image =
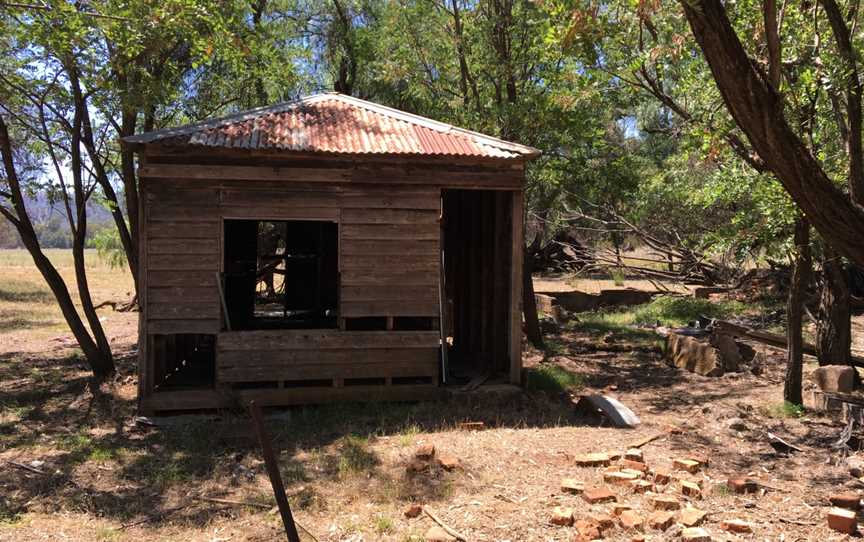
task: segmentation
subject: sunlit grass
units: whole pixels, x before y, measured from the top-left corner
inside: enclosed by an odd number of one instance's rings
[[[577,373],[574,373],[554,364],[541,364],[531,368],[527,372],[526,383],[526,387],[531,390],[547,391],[552,392],[574,391],[579,389],[584,386],[585,381],[583,376]]]

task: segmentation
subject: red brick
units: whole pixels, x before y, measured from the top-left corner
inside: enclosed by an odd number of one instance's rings
[[[599,525],[591,519],[581,519],[575,522],[575,527],[579,536],[587,540],[592,540],[601,538],[601,530]]]
[[[624,459],[622,462],[622,466],[627,469],[634,470],[642,472],[648,472],[648,467],[645,463],[628,459]]]
[[[739,494],[756,493],[760,487],[756,480],[749,478],[735,478],[727,480],[727,486],[734,492]]]
[[[698,484],[687,480],[681,480],[681,491],[683,495],[690,497],[694,499],[701,499],[702,495],[701,489]]]
[[[461,467],[461,462],[457,457],[450,455],[439,455],[437,461],[439,466],[444,469],[449,471]]]
[[[860,509],[860,503],[861,497],[855,493],[845,493],[841,494],[836,494],[829,497],[829,501],[833,506],[856,511]]]
[[[617,472],[609,472],[604,474],[603,477],[604,482],[621,485],[630,483],[631,482],[640,479],[641,474],[634,471],[628,472],[619,471]]]
[[[427,443],[417,447],[414,454],[416,458],[421,459],[430,459],[434,456],[435,452],[435,447],[432,443]]]
[[[706,512],[696,508],[688,506],[680,511],[679,516],[679,522],[686,527],[694,527],[700,525],[704,520],[707,514]]]
[[[632,510],[625,510],[620,514],[619,519],[622,528],[627,529],[642,530],[644,526],[644,518],[636,512]]]
[[[589,519],[594,522],[598,525],[601,532],[605,531],[615,526],[615,521],[612,516],[606,513],[602,512],[598,512],[590,515]]]
[[[550,520],[551,524],[562,526],[570,526],[574,524],[573,512],[572,508],[556,507],[552,509]]]
[[[857,520],[855,512],[846,509],[834,507],[830,510],[828,516],[828,524],[830,528],[836,531],[848,534],[855,534],[857,531]]]
[[[563,492],[575,494],[581,493],[584,489],[584,484],[580,481],[570,478],[562,479],[560,487]]]
[[[607,453],[592,453],[578,456],[573,459],[577,466],[584,467],[606,466],[610,464],[611,459]]]
[[[705,529],[696,527],[689,527],[691,528],[686,528],[682,531],[681,536],[682,542],[711,542],[711,537]]]
[[[623,512],[628,510],[632,510],[632,508],[629,504],[623,503],[618,503],[613,505],[612,512],[614,516],[620,516]]]
[[[629,484],[632,489],[634,493],[645,493],[652,490],[653,484],[644,480],[634,480]]]
[[[637,448],[631,448],[626,451],[624,457],[627,460],[643,463],[644,462],[642,450]]]
[[[607,502],[613,502],[617,500],[617,496],[607,488],[603,487],[595,487],[591,488],[586,488],[582,494],[584,500],[591,504],[597,504]]]
[[[419,504],[413,503],[406,508],[404,512],[405,517],[410,518],[415,518],[419,516],[422,512],[422,508]]]
[[[721,529],[727,531],[742,534],[748,533],[752,533],[752,527],[748,523],[741,520],[735,519],[727,520],[721,521],[720,526]]]
[[[655,510],[677,510],[680,508],[680,504],[677,498],[671,496],[663,495],[656,495],[650,498],[652,505]]]
[[[654,475],[654,482],[658,484],[663,485],[668,484],[671,480],[671,474],[667,470],[663,469],[655,469],[653,473]]]
[[[673,460],[673,468],[677,470],[682,470],[690,473],[694,473],[698,472],[702,464],[698,461],[690,459],[683,459],[679,458]]]
[[[675,521],[675,517],[674,513],[660,510],[662,511],[656,511],[651,514],[648,519],[649,526],[653,529],[666,531]]]

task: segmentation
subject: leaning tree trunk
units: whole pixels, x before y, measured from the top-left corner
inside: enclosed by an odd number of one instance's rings
[[[784,401],[799,405],[803,403],[802,396],[803,343],[802,328],[804,297],[809,282],[812,262],[811,257],[809,233],[809,225],[805,218],[800,218],[796,221],[794,234],[795,252],[795,259],[794,266],[787,304],[787,334],[788,350],[787,369],[784,387]]]
[[[842,261],[837,253],[826,246],[823,268],[823,284],[819,305],[816,337],[818,360],[820,365],[848,365],[851,361],[851,311],[850,294]]]

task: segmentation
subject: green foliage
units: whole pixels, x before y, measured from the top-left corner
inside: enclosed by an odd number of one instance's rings
[[[765,406],[761,409],[764,415],[773,418],[779,419],[794,418],[798,418],[803,416],[805,412],[804,407],[787,401],[772,403]]]
[[[673,326],[682,326],[696,320],[701,316],[712,318],[727,318],[743,311],[745,307],[742,303],[735,301],[712,302],[708,300],[689,297],[665,295],[656,297],[649,303],[635,307],[632,312],[632,323],[639,325],[647,325],[659,322],[664,325]]]
[[[117,229],[111,226],[107,226],[100,229],[88,242],[88,247],[97,249],[98,257],[112,269],[117,269],[125,267],[127,263],[126,253],[120,239]]]

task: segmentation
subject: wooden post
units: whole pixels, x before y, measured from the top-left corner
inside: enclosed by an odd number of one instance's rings
[[[266,431],[260,407],[254,401],[250,401],[249,409],[261,447],[265,463],[286,533],[289,542],[301,542],[290,509],[276,459],[269,436]]]
[[[144,178],[139,175],[138,222],[138,295],[139,312],[138,318],[138,411],[140,415],[153,415],[152,410],[146,407],[146,399],[153,393],[153,370],[151,340],[148,329],[147,320],[147,250],[148,244],[147,231],[149,226],[145,203],[147,198],[146,185]],[[143,160],[140,156],[139,162]]]
[[[510,382],[517,385],[521,384],[522,361],[521,357],[522,351],[522,287],[524,231],[523,226],[523,194],[521,190],[512,192],[511,218],[512,224],[511,246],[510,303],[509,345],[510,349]]]

